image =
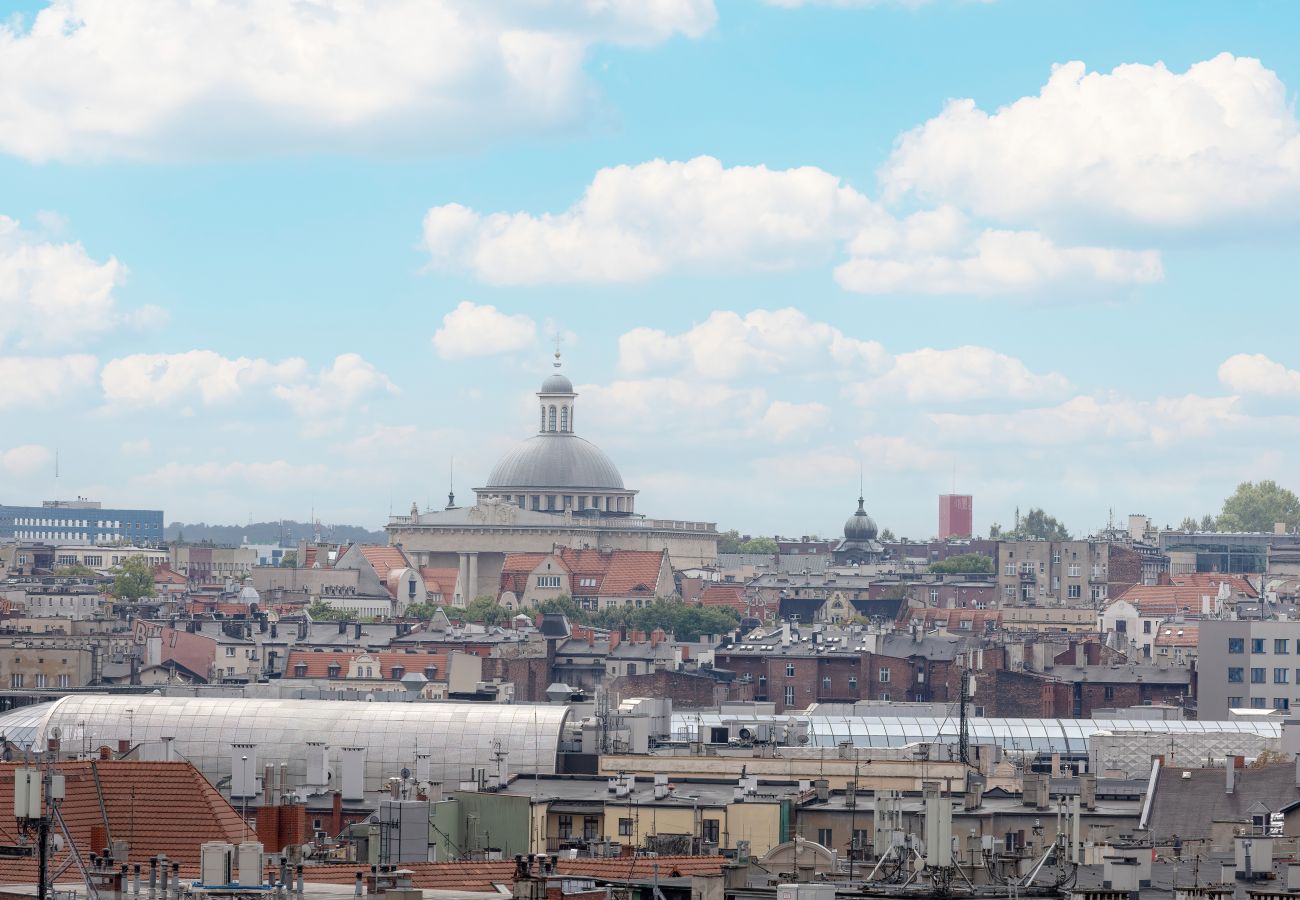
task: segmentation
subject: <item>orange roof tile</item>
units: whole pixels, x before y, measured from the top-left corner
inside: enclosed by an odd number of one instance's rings
[[[1178,623],[1171,622],[1160,625],[1154,643],[1158,647],[1194,647],[1198,646],[1199,630],[1199,623]]]
[[[1258,593],[1246,578],[1238,575],[1221,573],[1185,573],[1183,574],[1171,574],[1167,576],[1171,584],[1183,587],[1192,587],[1200,589],[1201,593],[1216,594],[1221,584],[1226,582],[1233,593],[1238,593],[1257,598]]]
[[[387,581],[389,573],[395,569],[409,567],[409,562],[400,548],[394,546],[370,545],[360,547],[360,552],[373,568],[381,581]],[[340,559],[344,551],[340,551]]]
[[[748,608],[744,596],[744,590],[742,585],[725,584],[711,584],[703,588],[699,595],[699,603],[704,606],[719,607],[729,607],[742,614],[746,614]]]
[[[534,553],[507,554],[503,566],[501,584],[502,590],[519,593],[526,589],[527,576],[548,557],[554,556],[570,577],[570,591],[573,596],[625,596],[632,595],[653,596],[657,588],[660,573],[666,551],[574,549],[560,547],[554,554]]]
[[[1119,595],[1117,599],[1131,603],[1142,616],[1167,616],[1182,612],[1200,616],[1202,610],[1202,597],[1207,596],[1214,597],[1217,587],[1211,589],[1207,586],[1164,584],[1156,585],[1134,585]]]
[[[426,591],[431,594],[439,594],[449,598],[454,596],[459,577],[459,570],[455,568],[443,568],[424,566],[419,570],[424,580]]]

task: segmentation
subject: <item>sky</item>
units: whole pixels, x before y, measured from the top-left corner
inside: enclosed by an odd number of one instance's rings
[[[973,493],[977,531],[1039,505],[1081,534],[1136,512],[1164,524],[1214,511],[1240,481],[1271,478],[1299,490],[1300,363],[1294,314],[1300,227],[1300,5],[1266,2],[986,0],[314,0],[270,4],[241,0],[0,0],[0,503],[86,496],[114,506],[163,508],[169,521],[236,523],[284,517],[379,527],[390,514],[470,498],[502,453],[534,430],[534,394],[557,348],[578,389],[577,430],[612,456],[646,515],[710,521],[748,533],[837,535],[862,486],[873,518],[899,535],[933,535],[941,492]]]

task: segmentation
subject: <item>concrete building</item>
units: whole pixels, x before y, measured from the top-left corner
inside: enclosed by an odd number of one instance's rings
[[[498,601],[509,610],[535,607],[538,603],[563,596],[571,597],[584,609],[593,611],[624,606],[643,607],[658,598],[669,598],[677,593],[667,551],[596,550],[560,548],[549,554],[508,554],[504,561]]]
[[[219,583],[228,578],[241,579],[249,575],[258,563],[258,551],[251,547],[225,547],[187,544],[170,546],[170,568],[185,576],[193,583]]]
[[[167,550],[153,547],[133,545],[111,546],[59,545],[54,550],[53,566],[55,570],[63,567],[82,566],[101,571],[113,568],[132,558],[142,558],[151,566],[167,565],[170,558]]]
[[[121,543],[156,546],[164,542],[163,510],[105,509],[100,502],[78,498],[74,500],[47,500],[36,506],[0,505],[0,537],[19,540],[102,545]]]
[[[1197,703],[1199,718],[1229,719],[1232,709],[1278,710],[1287,711],[1300,702],[1300,621],[1268,619],[1258,620],[1207,620],[1200,621],[1197,648]]]
[[[476,501],[472,506],[458,507],[452,494],[445,509],[420,511],[414,503],[409,515],[391,517],[387,526],[390,543],[399,544],[417,566],[458,569],[466,597],[495,596],[507,553],[550,553],[557,547],[652,551],[666,550],[675,569],[715,564],[718,538],[716,523],[650,518],[637,513],[637,491],[627,487],[613,462],[594,444],[578,436],[575,429],[576,395],[568,378],[557,371],[545,380],[537,394],[539,405],[539,432],[507,453],[493,469],[485,484],[475,489]]]
[[[1078,540],[1074,541],[1006,541],[999,544],[997,569],[1000,604],[1004,606],[1019,605],[1045,605],[1100,608],[1107,600],[1142,582],[1142,561],[1136,551],[1122,543]]]
[[[952,538],[971,537],[973,533],[973,496],[949,494],[939,496],[939,523],[938,538],[942,541]]]

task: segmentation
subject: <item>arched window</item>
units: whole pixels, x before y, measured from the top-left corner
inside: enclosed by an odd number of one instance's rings
[[[569,410],[567,406],[562,406],[560,409],[560,432],[566,432],[569,430]]]
[[[548,426],[548,430],[552,432],[556,430],[556,406],[550,406],[549,409]]]
[[[546,407],[542,406],[540,410],[540,415],[541,415],[539,427],[540,431],[546,431]]]

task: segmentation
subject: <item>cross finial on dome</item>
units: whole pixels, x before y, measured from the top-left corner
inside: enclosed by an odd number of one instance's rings
[[[555,346],[553,367],[557,369],[561,368],[561,345],[562,337],[558,332],[555,336]]]

